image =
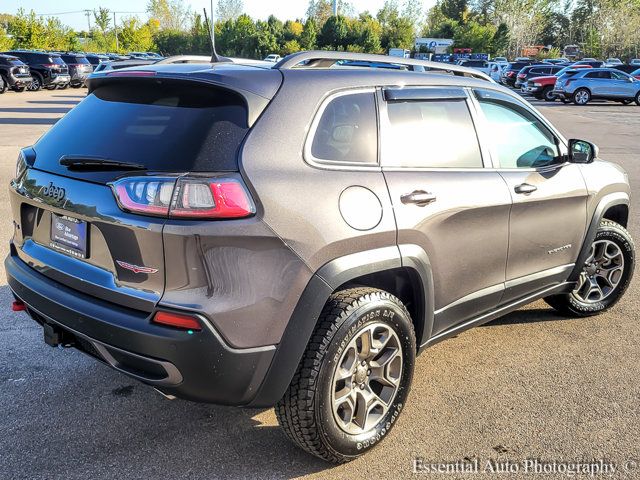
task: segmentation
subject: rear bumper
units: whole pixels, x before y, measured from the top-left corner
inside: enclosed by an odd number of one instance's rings
[[[48,84],[53,85],[62,85],[70,83],[71,79],[70,75],[66,74],[59,74],[57,75],[52,75]]]
[[[122,373],[155,387],[166,394],[194,401],[240,406],[249,404],[255,397],[271,364],[275,351],[275,346],[246,349],[230,348],[205,318],[200,318],[205,327],[201,332],[190,333],[152,324],[148,313],[126,308],[82,294],[44,276],[33,269],[15,255],[15,248],[11,245],[11,254],[4,260],[9,285],[15,296],[24,302],[31,317],[50,331],[54,331],[62,337],[65,344],[70,344]]]
[[[33,78],[30,76],[25,76],[23,75],[19,76],[11,74],[7,78],[8,82],[8,86],[12,88],[16,88],[26,87],[33,82]]]

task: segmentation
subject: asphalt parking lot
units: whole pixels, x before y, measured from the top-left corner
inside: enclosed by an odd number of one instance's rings
[[[23,313],[12,313],[4,269],[0,268],[0,421],[0,478],[128,479],[303,478],[410,478],[416,456],[429,461],[453,461],[469,458],[517,462],[530,458],[561,461],[604,459],[620,464],[640,458],[640,353],[639,274],[622,302],[606,315],[580,320],[560,318],[542,301],[433,347],[418,359],[410,401],[392,434],[372,454],[339,468],[320,462],[292,446],[281,432],[271,410],[245,410],[167,400],[151,389],[91,360],[75,350],[52,349],[43,343],[41,329]],[[5,185],[12,176],[19,147],[29,145],[86,95],[86,90],[9,93],[0,96],[0,254],[7,255],[11,225]],[[535,101],[535,105],[569,138],[581,137],[599,144],[603,158],[619,163],[628,171],[633,187],[640,185],[640,107],[597,102],[584,107]],[[640,242],[640,230],[638,196],[632,198],[631,234]],[[628,470],[615,473],[614,478],[640,478],[640,470]],[[461,478],[444,474],[430,478]],[[508,478],[531,478],[519,473]]]

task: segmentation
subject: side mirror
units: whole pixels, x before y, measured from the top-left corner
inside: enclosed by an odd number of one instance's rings
[[[573,139],[569,141],[569,161],[572,163],[576,163],[585,164],[593,162],[598,157],[599,151],[598,147],[592,143],[584,140]]]

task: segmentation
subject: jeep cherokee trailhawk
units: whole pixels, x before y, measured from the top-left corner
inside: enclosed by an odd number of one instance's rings
[[[230,63],[159,65],[95,74],[88,81],[89,95],[31,147],[22,150],[10,189],[14,234],[5,265],[17,309],[24,309],[43,327],[45,341],[52,346],[72,346],[169,396],[228,405],[263,407],[275,405],[277,418],[289,437],[308,452],[333,462],[347,461],[367,452],[388,434],[407,401],[416,355],[432,344],[541,298],[566,315],[589,316],[606,310],[620,300],[634,272],[634,245],[625,228],[629,214],[629,183],[620,167],[597,159],[597,147],[583,140],[567,140],[525,101],[477,71],[457,66],[378,56],[329,52],[302,52],[271,66]]]

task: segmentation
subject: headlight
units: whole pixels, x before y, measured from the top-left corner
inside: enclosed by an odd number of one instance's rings
[[[21,150],[20,152],[17,161],[16,167],[15,180],[17,180],[23,175],[27,168],[27,163],[23,152]]]
[[[542,84],[538,83],[534,83],[533,86],[538,87],[542,87]]]

